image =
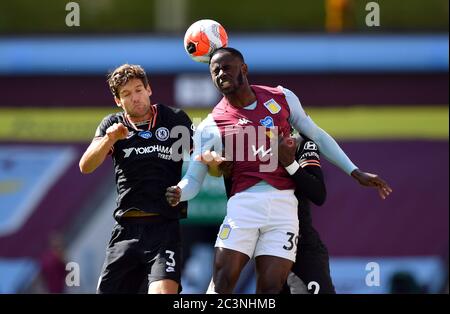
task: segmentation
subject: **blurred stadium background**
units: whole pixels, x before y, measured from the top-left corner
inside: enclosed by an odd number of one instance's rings
[[[314,223],[330,251],[332,276],[338,293],[448,293],[449,185],[448,152],[448,30],[449,2],[445,0],[379,0],[380,26],[366,26],[368,0],[280,0],[275,3],[255,0],[238,1],[176,0],[79,0],[80,26],[66,26],[66,0],[17,1],[2,1],[0,16],[0,246],[0,293],[94,293],[113,222],[112,211],[116,200],[112,164],[109,160],[93,174],[82,177],[77,164],[102,117],[116,109],[106,83],[106,72],[125,62],[141,64],[147,70],[153,90],[152,101],[184,108],[197,122],[208,113],[219,98],[209,78],[207,65],[192,62],[184,52],[182,41],[186,28],[197,19],[209,18],[219,21],[228,31],[230,45],[242,51],[250,68],[250,78],[253,84],[282,85],[296,92],[307,111],[317,123],[335,137],[353,160],[363,169],[378,173],[390,183],[395,192],[383,202],[373,190],[361,188],[339,170],[323,161],[329,197],[323,207],[313,207]],[[225,212],[225,199],[221,179],[208,178],[201,193],[189,204],[189,218],[183,222],[185,254],[183,283],[184,293],[204,293],[211,274],[212,249],[218,227]],[[236,293],[254,292],[254,278],[250,264],[238,284]],[[366,285],[366,277],[372,270],[372,261],[380,266],[380,285]]]

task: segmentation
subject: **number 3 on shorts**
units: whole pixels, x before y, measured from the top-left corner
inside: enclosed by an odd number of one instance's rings
[[[291,232],[286,232],[286,233],[288,236],[288,240],[289,246],[283,245],[283,247],[284,249],[289,251],[293,249],[294,247],[294,240],[295,242],[295,247],[297,247],[298,241],[298,236]],[[295,236],[295,241],[294,239]]]
[[[176,262],[174,258],[175,253],[174,252],[170,250],[166,250],[165,253],[168,254],[168,260],[166,261],[167,269],[166,267],[166,272],[173,272],[175,271],[174,267],[176,264]]]

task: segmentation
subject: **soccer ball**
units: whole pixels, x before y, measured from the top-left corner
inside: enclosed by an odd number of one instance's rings
[[[206,19],[202,19],[192,24],[187,30],[184,37],[184,47],[189,56],[195,61],[199,62],[208,63],[211,55],[216,49],[227,46],[228,42],[228,36],[223,26],[214,20]]]

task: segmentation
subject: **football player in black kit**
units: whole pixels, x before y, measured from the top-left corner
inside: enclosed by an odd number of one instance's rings
[[[309,201],[319,206],[325,202],[326,194],[326,190],[323,175],[321,169],[319,152],[316,144],[305,137],[299,137],[295,139],[298,145],[293,146],[288,144],[288,140],[282,140],[279,145],[278,150],[278,155],[279,161],[284,167],[292,164],[296,160],[300,166],[296,172],[291,175],[296,185],[295,194],[298,200],[299,234],[300,232],[299,243],[295,262],[288,277],[287,283],[281,293],[305,293],[309,290],[314,293],[325,294],[334,294],[335,291],[330,274],[328,250],[320,238],[319,234],[313,226]],[[315,283],[310,286],[309,283]]]
[[[192,133],[192,121],[183,111],[160,104],[152,104],[150,98],[152,91],[145,72],[139,65],[124,64],[113,71],[108,78],[108,83],[117,105],[122,108],[123,112],[107,115],[97,128],[94,139],[81,158],[79,164],[82,174],[90,173],[100,166],[108,155],[112,155],[118,196],[114,217],[117,222],[113,229],[106,251],[106,256],[97,289],[97,293],[137,293],[143,290],[141,285],[148,283],[148,293],[176,293],[180,292],[181,242],[179,219],[187,217],[187,205],[184,201],[174,207],[170,206],[165,199],[166,187],[174,185],[180,181],[183,161],[182,153],[190,153]]]
[[[319,206],[324,203],[326,196],[326,190],[320,162],[320,155],[316,144],[305,137],[297,136],[293,138],[281,138],[278,147],[278,159],[283,166],[287,166],[296,161],[299,166],[296,172],[291,176],[296,185],[295,194],[298,200],[298,212],[300,237],[295,262],[288,277],[287,282],[280,293],[307,293],[308,290],[313,293],[326,294],[335,294],[335,289],[330,275],[328,250],[320,238],[318,233],[313,226],[309,203],[310,201]],[[228,162],[214,152],[206,151],[202,156],[201,161],[209,166],[209,173],[214,176],[219,176],[223,173],[227,198],[231,194],[231,181],[228,174],[231,173],[232,162]],[[313,283],[310,288],[308,289],[308,283]]]

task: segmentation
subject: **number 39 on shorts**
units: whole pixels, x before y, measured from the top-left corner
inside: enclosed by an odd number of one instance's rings
[[[286,232],[286,234],[288,237],[287,241],[288,243],[287,245],[283,245],[283,247],[284,249],[289,251],[293,249],[295,245],[295,248],[297,248],[298,243],[298,239],[299,237],[295,234],[291,232]]]

